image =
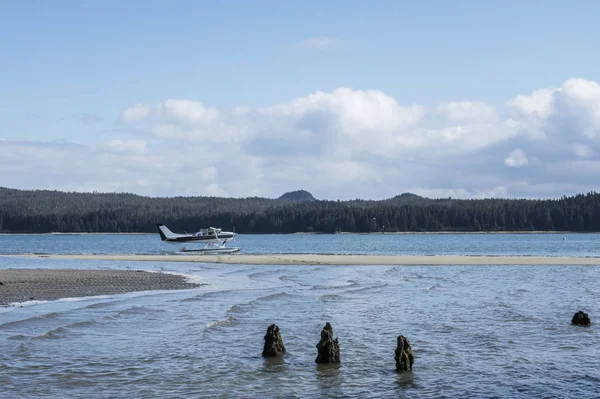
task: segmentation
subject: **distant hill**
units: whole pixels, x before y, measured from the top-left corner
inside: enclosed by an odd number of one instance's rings
[[[316,200],[313,195],[309,192],[304,190],[297,190],[295,191],[287,192],[279,197],[278,199],[283,200],[298,202],[311,202],[316,201]]]
[[[396,204],[420,204],[432,201],[431,199],[427,198],[411,193],[403,193],[388,200],[388,202],[392,202]]]

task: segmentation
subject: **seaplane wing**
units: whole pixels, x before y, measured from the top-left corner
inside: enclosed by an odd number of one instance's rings
[[[225,232],[220,229],[211,227],[206,227],[201,229],[197,233],[189,234],[182,234],[174,233],[163,224],[157,224],[161,240],[172,243],[189,243],[193,242],[200,243],[224,243],[234,238],[236,234],[232,232]]]

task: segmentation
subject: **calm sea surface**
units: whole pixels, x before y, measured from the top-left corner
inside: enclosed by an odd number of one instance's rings
[[[213,398],[321,398],[477,398],[600,397],[600,337],[595,323],[590,328],[573,327],[569,322],[575,311],[585,310],[595,322],[600,318],[600,267],[582,266],[263,266],[152,262],[77,261],[0,258],[0,268],[85,268],[140,269],[181,273],[207,285],[185,291],[144,293],[64,300],[0,309],[0,397],[5,398]],[[241,235],[235,241],[244,253],[364,253],[371,254],[600,256],[600,235],[506,235]],[[0,235],[0,253],[161,253],[178,251],[179,247],[163,244],[156,235],[119,236],[115,235]],[[336,367],[318,367],[314,362],[321,327],[329,320],[340,343],[342,364]],[[265,330],[270,323],[279,324],[288,354],[279,361],[267,361],[260,357]],[[416,357],[412,375],[397,375],[394,370],[394,348],[399,333],[409,337]]]
[[[508,255],[573,256],[600,256],[600,234],[370,234],[293,234],[289,235],[238,235],[233,243],[226,245],[240,247],[243,253],[254,254],[287,253],[412,255]],[[179,252],[182,247],[194,248],[194,244],[181,245],[161,242],[158,234],[124,235],[72,235],[68,234],[46,235],[0,235],[0,254],[46,253],[87,254],[154,254]]]

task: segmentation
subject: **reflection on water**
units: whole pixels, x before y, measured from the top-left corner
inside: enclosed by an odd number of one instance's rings
[[[285,360],[286,355],[278,355],[280,356],[268,357],[263,358],[264,367],[266,371],[276,371],[281,370],[286,363]]]
[[[340,373],[341,365],[339,364],[317,364],[315,368],[317,382],[320,393],[320,397],[343,397],[342,378]]]
[[[396,373],[396,380],[399,384],[403,385],[407,384],[412,383],[413,379],[413,371],[404,371],[406,372],[402,372]]]

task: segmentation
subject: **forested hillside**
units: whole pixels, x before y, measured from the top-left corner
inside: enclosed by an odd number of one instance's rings
[[[0,188],[0,232],[156,232],[156,223],[165,223],[174,231],[195,231],[202,226],[210,225],[242,233],[343,232],[450,231],[578,231],[583,232],[600,231],[600,195],[595,192],[552,200],[490,199],[477,200],[429,199],[406,193],[387,200],[375,201],[362,200],[344,201],[329,201],[315,200],[307,191],[302,197],[308,201],[292,201],[285,195],[277,199],[255,198],[178,197],[170,198],[154,198],[128,194],[106,193],[70,193],[42,190],[20,190]]]

